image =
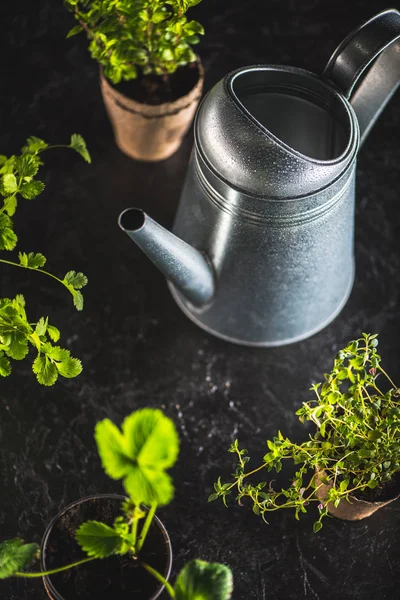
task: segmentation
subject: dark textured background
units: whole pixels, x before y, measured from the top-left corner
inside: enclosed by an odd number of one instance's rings
[[[94,161],[90,167],[70,151],[60,150],[48,155],[42,174],[47,186],[40,199],[20,204],[16,220],[21,250],[42,252],[49,257],[49,267],[60,275],[72,267],[89,275],[84,312],[76,313],[65,290],[42,275],[1,266],[1,296],[23,292],[34,317],[47,313],[62,332],[62,341],[84,362],[84,373],[73,381],[61,381],[50,389],[38,387],[27,360],[14,366],[13,375],[0,383],[0,539],[20,535],[39,542],[47,521],[66,503],[94,492],[121,492],[121,486],[103,474],[92,437],[96,421],[107,416],[118,423],[134,408],[146,406],[163,407],[177,424],[182,442],[181,460],[174,470],[176,500],[158,513],[170,532],[175,554],[175,571],[191,556],[227,562],[235,573],[235,599],[349,599],[398,598],[400,582],[399,543],[400,504],[387,507],[366,521],[353,524],[331,519],[317,536],[312,533],[313,514],[307,515],[298,523],[290,513],[272,514],[269,528],[248,509],[205,502],[217,475],[230,475],[233,457],[225,451],[236,435],[256,459],[264,455],[264,440],[278,429],[301,440],[306,435],[293,413],[310,396],[309,385],[329,369],[337,348],[363,331],[379,332],[386,368],[400,381],[399,237],[400,217],[398,208],[400,112],[400,95],[395,96],[361,151],[358,165],[356,239],[356,282],[348,305],[332,325],[306,341],[278,349],[250,349],[225,343],[196,328],[176,307],[161,276],[117,226],[117,215],[128,205],[142,206],[166,227],[172,223],[192,143],[191,133],[173,158],[158,164],[139,164],[122,155],[115,146],[99,92],[97,65],[89,58],[84,37],[64,38],[74,20],[58,0],[39,0],[35,2],[10,2],[2,10],[0,77],[0,153],[10,154],[18,150],[28,135],[36,135],[54,143],[65,142],[74,131],[85,135]],[[199,48],[206,70],[206,90],[228,71],[252,63],[296,65],[319,73],[336,45],[354,27],[388,5],[384,1],[262,0],[205,0],[191,12],[203,22],[207,33]],[[13,581],[0,583],[0,597],[5,600],[42,600],[46,597],[40,582]]]

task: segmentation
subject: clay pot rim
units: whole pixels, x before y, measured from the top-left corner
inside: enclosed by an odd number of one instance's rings
[[[45,556],[45,552],[48,540],[57,521],[70,509],[85,502],[97,499],[107,499],[124,501],[128,496],[117,494],[104,494],[92,494],[71,502],[58,512],[48,524],[41,540],[40,553],[40,567],[42,571],[46,571]],[[164,538],[167,556],[167,568],[164,577],[168,582],[171,572],[173,559],[171,542],[167,530],[157,515],[154,515],[153,521],[160,529]],[[58,592],[48,576],[41,577],[45,588],[48,595],[51,600],[68,600],[61,596]],[[163,591],[165,586],[160,584],[154,595],[149,598],[143,600],[155,600],[160,596]]]
[[[357,496],[350,494],[347,500],[344,497],[340,502],[348,502],[352,503],[355,502],[365,506],[370,507],[374,506],[379,507],[386,505],[400,498],[400,490],[396,495],[392,497],[387,500],[379,501],[369,501],[357,498]],[[316,469],[317,475],[317,482],[319,479],[318,475],[325,473],[324,469]],[[329,483],[325,484],[321,481],[322,486],[329,488],[331,488],[333,484]]]
[[[201,99],[204,80],[204,68],[200,57],[196,54],[196,60],[189,64],[196,64],[198,71],[198,78],[194,86],[184,95],[177,98],[176,100],[159,104],[149,104],[141,102],[126,95],[117,90],[110,80],[105,76],[103,66],[99,64],[100,74],[100,83],[105,88],[106,92],[112,95],[117,101],[120,107],[126,111],[146,117],[151,118],[163,117],[175,114],[187,108],[192,104],[199,101]]]

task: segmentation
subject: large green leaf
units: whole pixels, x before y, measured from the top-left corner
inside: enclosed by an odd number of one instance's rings
[[[87,521],[80,526],[76,532],[75,537],[82,549],[90,556],[98,558],[105,558],[114,554],[117,553],[123,543],[123,540],[116,530],[101,522],[93,521]]]
[[[173,496],[173,487],[171,479],[165,472],[166,469],[172,467],[176,460],[179,449],[179,439],[173,422],[159,410],[149,409],[143,409],[133,413],[125,419],[122,425],[122,433],[108,418],[96,424],[95,437],[103,466],[107,474],[114,479],[124,479],[124,485],[126,490],[136,504],[144,503],[149,505],[155,502],[158,505],[164,505],[169,503]]]
[[[95,431],[95,438],[100,458],[104,469],[107,475],[116,480],[126,477],[132,468],[133,462],[129,456],[126,447],[125,440],[121,432],[115,424],[110,419],[104,419],[96,424]]]
[[[179,450],[179,440],[174,423],[159,410],[146,408],[133,413],[124,420],[122,428],[131,456],[135,457],[142,467],[147,466],[154,469],[166,469],[171,467],[175,464]]]
[[[6,578],[26,568],[30,564],[33,559],[39,555],[39,549],[38,545],[33,543],[25,544],[21,538],[14,538],[0,543],[0,579]]]
[[[45,355],[38,355],[35,359],[32,366],[32,370],[36,375],[38,382],[45,386],[49,386],[53,385],[56,381],[58,377],[58,372],[56,367],[53,362],[47,359]]]
[[[172,500],[174,493],[174,489],[171,478],[168,474],[163,471],[144,468],[138,465],[130,468],[130,472],[124,481],[124,486],[128,494],[136,504],[142,503],[149,505],[155,503],[159,506],[168,504]]]
[[[227,600],[231,597],[233,589],[233,579],[231,571],[228,567],[219,563],[209,563],[199,560],[192,560],[183,568],[179,574],[175,584],[175,588],[176,600]]]

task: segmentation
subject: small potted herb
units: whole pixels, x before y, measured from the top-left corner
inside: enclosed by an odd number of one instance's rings
[[[68,378],[76,377],[83,370],[80,361],[70,356],[70,351],[55,345],[61,336],[59,330],[49,323],[48,317],[42,317],[35,322],[27,316],[24,297],[19,293],[15,298],[0,298],[0,375],[4,377],[11,374],[11,360],[20,360],[26,357],[31,345],[38,353],[31,366],[39,383],[49,386],[54,384],[59,375]],[[13,216],[17,208],[18,201],[22,198],[29,200],[36,198],[44,189],[44,183],[35,178],[42,164],[43,153],[52,148],[61,147],[71,148],[79,153],[90,164],[90,157],[83,138],[77,134],[73,134],[69,144],[52,146],[37,137],[29,137],[21,151],[21,155],[0,156],[0,198],[4,199],[0,211],[0,251],[12,251],[16,248],[18,239],[14,229]],[[66,287],[72,296],[75,307],[81,311],[83,307],[83,297],[80,290],[87,284],[87,277],[80,272],[68,271],[62,279],[43,269],[47,260],[43,254],[30,252],[18,252],[18,260],[0,259],[0,263],[39,272],[54,279]]]
[[[83,31],[88,35],[90,56],[100,63],[101,88],[105,105],[114,130],[116,142],[121,151],[133,158],[150,161],[157,161],[167,158],[177,150],[192,120],[202,93],[203,71],[200,60],[191,47],[199,41],[199,35],[204,33],[203,27],[196,21],[187,19],[186,12],[202,0],[101,0],[65,0],[66,7],[72,11],[79,24],[69,31],[68,37]]]
[[[211,564],[200,560],[191,560],[179,574],[173,587],[168,581],[172,558],[170,541],[167,532],[155,514],[157,508],[167,504],[173,499],[174,489],[171,478],[166,471],[175,464],[179,449],[179,439],[173,422],[158,409],[142,409],[133,413],[125,419],[120,430],[107,418],[96,425],[95,438],[105,472],[113,479],[122,479],[127,497],[111,495],[92,496],[73,503],[64,509],[49,525],[43,538],[41,552],[36,544],[26,544],[18,538],[0,543],[0,579],[8,577],[43,577],[48,596],[56,600],[65,600],[74,597],[90,600],[101,597],[116,598],[120,600],[152,600],[158,597],[165,588],[171,599],[192,600],[199,598],[206,600],[229,600],[232,592],[232,576],[228,567],[215,563]],[[26,572],[25,567],[41,553],[42,572]]]
[[[233,482],[223,484],[220,477],[214,485],[215,491],[210,497],[210,502],[220,497],[227,504],[227,497],[235,488],[239,505],[244,498],[249,498],[254,512],[266,521],[268,512],[289,508],[294,510],[296,518],[307,511],[310,504],[316,504],[319,513],[314,525],[314,533],[321,529],[323,519],[329,514],[348,520],[358,520],[366,517],[400,496],[400,391],[381,366],[381,358],[377,351],[378,340],[377,335],[363,334],[361,338],[351,342],[337,354],[331,372],[325,375],[325,381],[311,386],[317,398],[303,404],[297,413],[301,422],[311,422],[314,430],[307,441],[300,443],[292,442],[279,431],[276,437],[267,441],[268,450],[261,465],[248,471],[246,465],[250,459],[245,449],[240,449],[237,439],[228,451],[237,454],[238,462]],[[260,471],[281,471],[284,460],[294,465],[295,474],[288,488],[274,490],[273,480],[250,484],[248,477]]]

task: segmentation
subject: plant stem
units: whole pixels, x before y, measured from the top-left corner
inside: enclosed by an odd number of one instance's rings
[[[150,508],[147,514],[145,522],[141,531],[141,534],[138,541],[136,551],[137,555],[139,553],[145,541],[146,537],[154,516],[156,510],[157,504],[153,503]]]
[[[89,557],[62,567],[57,568],[41,572],[29,573],[31,572],[17,572],[13,575],[19,577],[24,577],[33,578],[46,576],[58,573],[80,565],[85,563],[96,559],[96,557]]]
[[[14,266],[22,268],[40,272],[47,275],[47,276],[51,277],[66,287],[63,281],[59,278],[51,273],[44,270],[40,268],[38,268],[27,266],[11,261],[4,259],[0,259],[0,262]]]
[[[382,368],[379,364],[377,368],[386,376],[388,380],[396,391],[397,387],[383,368]]]
[[[134,517],[133,516],[133,520],[131,529],[131,533],[133,537],[133,545],[135,548],[135,553],[136,555],[136,550],[137,532],[139,519]]]
[[[175,599],[175,592],[171,585],[161,574],[146,563],[142,562],[139,563],[154,577],[161,583],[164,585],[167,591],[172,599]]]

